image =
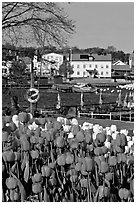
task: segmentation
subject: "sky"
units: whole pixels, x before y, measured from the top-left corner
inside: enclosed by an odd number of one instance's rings
[[[114,46],[118,50],[122,51],[126,53],[131,53],[134,49],[134,2],[70,2],[70,4],[66,3],[62,3],[62,4],[66,12],[69,16],[69,18],[75,21],[76,28],[76,32],[71,37],[68,44],[71,46],[76,46],[80,48],[98,47],[106,49],[109,46]]]

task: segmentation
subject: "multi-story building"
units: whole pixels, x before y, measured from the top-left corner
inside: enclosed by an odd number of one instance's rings
[[[60,66],[63,62],[63,55],[55,53],[48,53],[50,54],[46,54],[42,56],[41,68],[41,72],[43,76],[43,73],[49,73],[53,72],[53,74],[59,74],[59,68]]]
[[[2,61],[2,76],[8,76],[10,72],[10,69],[12,65],[12,62],[11,61],[7,61],[6,63],[6,61]]]
[[[95,70],[97,73],[98,77],[103,78],[110,78],[111,76],[111,69],[112,61],[111,56],[110,54],[104,55],[92,54],[88,54],[84,53],[86,54],[72,54],[71,57],[71,65],[73,68],[74,73],[70,76],[73,77],[87,77],[93,74]]]

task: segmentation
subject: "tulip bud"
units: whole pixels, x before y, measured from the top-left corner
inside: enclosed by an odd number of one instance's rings
[[[41,192],[42,191],[42,187],[40,183],[36,183],[32,185],[32,189],[33,193],[37,194]]]
[[[34,174],[34,176],[32,178],[33,183],[38,183],[42,181],[42,177],[41,173],[38,173]]]
[[[59,149],[60,148],[64,147],[64,142],[65,144],[64,139],[64,138],[60,136],[56,138],[56,145]]]
[[[38,159],[39,157],[39,151],[37,150],[32,150],[30,153],[32,158],[34,159]]]
[[[57,164],[60,166],[64,166],[65,164],[65,160],[66,158],[64,154],[63,154],[57,157]]]
[[[50,177],[51,173],[51,168],[49,166],[45,165],[44,166],[43,165],[41,169],[42,173],[42,176],[49,177]]]
[[[76,137],[78,141],[79,142],[83,142],[85,137],[84,133],[82,132],[84,131],[79,131],[76,136]]]
[[[102,161],[101,164],[100,169],[101,173],[105,173],[109,171],[109,166],[107,162]]]
[[[12,189],[11,190],[16,188],[17,186],[17,180],[12,177],[10,177],[6,179],[6,185],[8,189]]]
[[[110,166],[116,166],[117,162],[117,160],[116,156],[109,156],[109,158],[108,162]]]

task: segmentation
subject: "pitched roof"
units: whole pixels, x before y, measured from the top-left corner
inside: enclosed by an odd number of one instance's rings
[[[81,54],[72,54],[72,61],[111,61],[111,55],[109,54],[105,55],[91,54],[87,53],[83,53]],[[92,59],[89,58],[93,57],[92,58]]]
[[[130,66],[128,65],[112,65],[112,69],[114,69],[116,71],[131,71]]]
[[[127,64],[121,61],[122,60],[117,60],[117,61],[112,64],[115,65],[125,65]]]

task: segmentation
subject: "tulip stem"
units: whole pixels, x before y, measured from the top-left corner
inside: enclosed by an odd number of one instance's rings
[[[99,186],[99,182],[97,169],[97,165],[96,163],[95,168],[96,179],[96,183],[97,187]]]

